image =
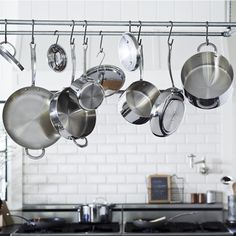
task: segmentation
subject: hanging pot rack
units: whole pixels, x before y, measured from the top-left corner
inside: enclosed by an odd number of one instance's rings
[[[89,21],[83,20],[79,21],[75,20],[22,20],[4,19],[0,19],[0,25],[5,25],[5,30],[0,30],[0,35],[6,35],[6,31],[7,25],[15,26],[18,29],[11,30],[7,30],[7,35],[31,35],[33,31],[29,30],[22,30],[17,26],[32,26],[33,22],[35,26],[67,26],[71,27],[72,25],[77,26],[86,26],[89,28],[98,27],[128,27],[124,30],[117,29],[119,30],[101,30],[101,28],[98,30],[87,30],[86,34],[89,36],[97,36],[101,35],[114,36],[118,36],[122,35],[124,31],[127,31],[127,28],[135,35],[139,34],[138,30],[133,29],[140,26],[148,28],[152,27],[152,30],[148,29],[142,31],[140,36],[168,36],[169,32],[162,29],[164,27],[169,27],[173,22],[174,28],[181,28],[181,31],[176,30],[175,32],[171,32],[173,36],[205,36],[206,32],[203,28],[205,27],[214,29],[214,31],[208,32],[208,36],[217,36],[230,37],[234,32],[234,27],[236,27],[236,22],[199,22],[165,21]],[[54,35],[56,30],[35,30],[34,33],[36,35]],[[71,30],[69,27],[68,30],[58,30],[58,34],[63,35],[71,35]],[[81,30],[74,30],[73,35],[84,35],[84,31],[81,27]],[[191,28],[191,31],[183,31],[183,28]],[[199,29],[194,32],[192,28]]]

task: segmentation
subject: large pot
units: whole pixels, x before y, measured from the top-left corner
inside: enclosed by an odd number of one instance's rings
[[[83,222],[102,223],[107,223],[112,222],[112,208],[114,208],[115,204],[111,204],[107,203],[104,199],[102,202],[98,202],[97,198],[93,203],[82,205],[79,206],[78,211],[79,216],[78,219],[79,222]]]
[[[214,52],[208,51],[200,52],[200,48],[208,44],[204,43],[198,47],[198,53],[189,58],[185,63],[182,69],[181,74],[181,80],[184,88],[184,92],[190,103],[197,107],[204,109],[210,109],[215,108],[225,103],[230,94],[232,94],[233,74],[233,68],[225,57],[217,53],[217,49],[214,44],[210,43],[208,45],[214,47]]]

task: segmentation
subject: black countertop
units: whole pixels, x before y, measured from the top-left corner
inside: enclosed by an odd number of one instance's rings
[[[6,226],[1,228],[0,231],[1,229],[0,233],[0,236],[10,236],[10,234],[17,230],[19,226],[20,225],[9,225],[11,226]]]

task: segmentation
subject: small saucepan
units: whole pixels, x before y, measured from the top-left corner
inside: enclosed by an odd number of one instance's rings
[[[202,109],[212,109],[218,107],[226,102],[227,98],[232,94],[233,74],[233,69],[231,65],[227,59],[223,56],[218,54],[216,46],[212,43],[201,43],[197,49],[198,53],[189,58],[185,63],[182,69],[181,74],[181,80],[184,88],[184,92],[190,103],[195,106]],[[200,52],[200,51],[203,46],[210,46],[214,48],[214,52],[210,51]]]
[[[141,58],[139,66],[140,68],[140,80],[132,83],[121,95],[119,100],[118,107],[119,110],[122,116],[130,123],[138,125],[143,124],[149,121],[151,112],[153,105],[155,102],[160,93],[158,89],[151,83],[143,80],[142,71],[143,73],[143,49],[141,44],[140,47],[140,52]]]

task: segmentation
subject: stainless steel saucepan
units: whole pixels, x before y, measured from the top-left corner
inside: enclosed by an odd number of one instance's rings
[[[53,125],[64,138],[72,140],[77,146],[82,147],[86,147],[88,142],[86,137],[92,132],[95,126],[96,120],[96,114],[95,110],[89,111],[85,110],[81,108],[77,101],[75,96],[70,87],[68,87],[59,92],[57,92],[52,99],[50,105],[50,117]],[[74,43],[71,43],[72,70],[72,84],[75,77],[76,64],[75,47]],[[85,142],[81,144],[78,141],[82,139]]]
[[[82,108],[89,111],[97,109],[100,106],[104,99],[105,95],[104,90],[102,86],[99,82],[100,81],[95,81],[87,76],[86,67],[86,58],[88,45],[87,44],[83,44],[84,57],[83,70],[83,74],[80,78],[75,80],[70,86],[75,96],[77,101]]]
[[[181,90],[175,87],[171,67],[171,56],[173,41],[175,40],[170,41],[170,37],[173,26],[173,22],[168,39],[168,47],[169,51],[168,56],[168,65],[169,73],[172,85],[172,87],[165,90],[161,92],[154,104],[151,114],[150,124],[151,130],[153,134],[160,137],[164,137],[169,135],[175,132],[179,126],[183,118],[185,109],[184,101],[184,97]]]
[[[118,108],[122,116],[130,123],[138,125],[146,123],[150,118],[150,116],[153,105],[155,102],[160,93],[158,89],[151,83],[143,80],[142,71],[143,73],[143,60],[142,45],[140,45],[140,52],[141,58],[139,68],[140,66],[140,80],[132,83],[121,95],[118,104]]]
[[[181,79],[184,89],[185,96],[186,96],[191,104],[199,108],[206,109],[212,109],[218,107],[226,102],[227,98],[232,94],[233,74],[233,69],[228,60],[224,56],[217,54],[217,49],[215,45],[211,43],[203,43],[197,48],[198,53],[189,58],[185,63],[182,69],[181,74]],[[214,48],[214,52],[210,51],[200,52],[203,46],[210,46]]]

